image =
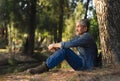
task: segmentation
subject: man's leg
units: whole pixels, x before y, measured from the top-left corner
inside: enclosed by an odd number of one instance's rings
[[[66,60],[74,70],[78,70],[83,69],[83,60],[71,50],[67,48],[63,49],[60,49],[58,50],[46,60],[46,63],[49,68],[53,68],[54,67],[60,63],[64,60]]]
[[[46,61],[46,63],[42,64],[44,65],[39,66],[36,68],[30,69],[28,72],[31,74],[42,73],[47,71],[52,68],[53,68],[59,64],[64,60],[66,60],[74,70],[79,70],[83,69],[83,60],[71,50],[67,48],[63,49],[60,49],[58,50],[49,57],[48,58]]]

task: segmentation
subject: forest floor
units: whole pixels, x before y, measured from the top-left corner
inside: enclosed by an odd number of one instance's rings
[[[0,81],[120,81],[120,65],[114,66],[110,66],[112,65],[105,67],[105,66],[100,68],[96,68],[92,70],[80,71],[74,71],[67,63],[66,65],[66,61],[61,64],[61,68],[56,68],[52,69],[48,72],[44,72],[46,73],[32,75],[24,73],[24,70],[25,72],[27,68],[35,67],[35,66],[40,64],[41,63],[36,63],[35,65],[35,62],[37,62],[32,59],[32,62],[29,62],[30,59],[31,61],[31,58],[29,58],[25,56],[21,56],[21,54],[19,57],[19,54],[15,55],[15,58],[17,59],[8,60],[8,55],[2,54],[0,54]],[[18,63],[20,63],[15,61],[18,60],[22,60],[19,65]],[[10,64],[12,65],[7,65],[3,66],[3,62],[5,64]],[[27,61],[27,64],[23,64],[23,59],[26,63]],[[6,60],[7,58],[7,62]],[[22,65],[21,63],[22,61]],[[8,62],[10,63],[7,63]],[[13,65],[14,64],[16,65]]]
[[[25,74],[24,72],[12,73],[1,75],[0,76],[0,81],[120,81],[120,66],[114,67],[116,66],[108,66],[110,67],[99,68],[93,69],[95,70],[81,71],[72,71],[74,70],[70,68],[64,69],[53,69],[48,72],[40,74],[31,75],[29,74]]]

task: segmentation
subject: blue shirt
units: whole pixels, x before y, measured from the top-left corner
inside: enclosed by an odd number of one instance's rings
[[[84,69],[90,69],[95,66],[96,61],[98,52],[97,47],[97,46],[94,40],[90,34],[91,33],[85,32],[87,33],[82,34],[84,35],[78,36],[75,38],[69,41],[65,42],[61,42],[61,47],[64,48],[76,47],[79,53],[79,56],[83,59],[84,65]]]

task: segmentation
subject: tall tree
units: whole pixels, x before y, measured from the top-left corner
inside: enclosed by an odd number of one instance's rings
[[[87,17],[87,14],[89,6],[89,4],[90,0],[87,0],[85,7],[85,14],[84,19],[88,18]]]
[[[18,9],[18,4],[16,3],[20,3],[18,1],[10,0],[1,0],[0,3],[0,26],[1,24],[4,29],[4,33],[5,31],[6,36],[5,36],[7,41],[9,42],[8,45],[10,51],[12,47],[11,43],[12,45],[13,40],[11,39],[13,39],[13,35],[10,34],[13,34],[14,31],[13,31],[9,33],[10,30],[7,29],[9,28],[10,29],[12,25],[12,24],[15,25],[12,23],[16,23],[15,22],[18,17],[18,15],[17,15],[19,11],[17,11]]]
[[[119,12],[120,4],[120,0],[97,0],[95,1],[96,7],[96,11],[98,20],[99,28],[100,36],[101,48],[103,56],[103,64],[107,64],[105,65],[112,64],[120,64],[120,30],[119,32],[120,28],[120,23],[119,25],[120,17],[120,10]]]
[[[63,41],[62,40],[62,36],[63,26],[63,22],[64,10],[64,0],[59,0],[59,8],[60,12],[59,17],[59,26],[58,31],[59,31],[58,35],[58,39],[57,42]]]
[[[29,23],[29,27],[28,36],[26,40],[25,47],[25,53],[27,53],[29,55],[33,55],[34,49],[34,40],[35,36],[36,22],[36,12],[37,0],[30,0],[29,3],[29,19],[30,17]]]

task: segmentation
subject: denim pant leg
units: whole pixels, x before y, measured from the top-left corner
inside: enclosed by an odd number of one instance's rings
[[[54,67],[60,63],[64,60],[66,60],[69,64],[74,70],[79,70],[83,69],[83,60],[71,50],[67,48],[62,48],[64,49],[60,49],[58,50],[49,57],[46,61],[46,63],[49,68],[53,68]]]

